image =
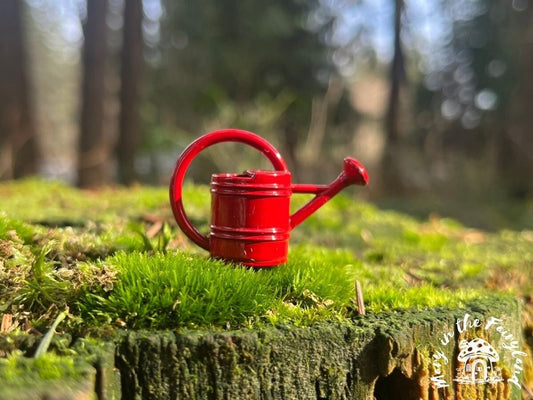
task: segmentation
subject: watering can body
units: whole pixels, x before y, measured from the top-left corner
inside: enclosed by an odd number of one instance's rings
[[[352,184],[366,185],[368,181],[368,176],[364,168],[356,159],[345,158],[343,170],[334,182],[329,185],[292,184],[290,172],[278,151],[269,143],[261,137],[250,132],[232,129],[211,132],[199,138],[185,149],[176,163],[170,186],[170,200],[173,212],[179,226],[188,237],[201,247],[209,251],[211,256],[232,262],[254,267],[268,267],[284,264],[287,260],[290,232],[294,228],[346,186]],[[187,169],[194,157],[204,149],[214,144],[228,141],[237,141],[253,146],[264,154],[273,164],[275,171],[248,170],[240,174],[227,173],[211,175],[211,212],[210,231],[208,236],[202,234],[194,227],[184,211],[182,192],[182,186]],[[313,193],[315,197],[294,214],[290,215],[290,198],[293,193]]]
[[[288,246],[291,228],[290,219],[291,176],[289,172],[283,171],[268,171],[250,170],[240,174],[216,174],[211,177],[211,219],[209,241],[209,250],[212,256],[227,259],[236,262],[257,267],[269,266],[282,264],[287,261]]]

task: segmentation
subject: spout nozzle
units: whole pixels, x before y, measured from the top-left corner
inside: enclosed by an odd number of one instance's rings
[[[344,160],[343,173],[346,184],[355,184],[364,186],[368,184],[369,180],[368,174],[365,168],[359,161],[355,159],[347,156]]]

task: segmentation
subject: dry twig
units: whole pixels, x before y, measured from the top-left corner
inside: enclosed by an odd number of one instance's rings
[[[15,329],[17,325],[17,323],[13,324],[12,314],[5,314],[2,316],[2,320],[0,328],[0,332],[2,333],[6,333],[11,331]]]
[[[362,290],[361,285],[359,281],[356,281],[356,297],[358,314],[360,315],[364,315],[366,314]]]

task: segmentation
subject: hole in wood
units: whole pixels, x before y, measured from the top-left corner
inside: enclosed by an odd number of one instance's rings
[[[390,375],[383,377],[379,377],[375,385],[374,394],[374,400],[418,400],[421,395],[420,386],[416,380],[407,378],[399,369],[395,369]]]

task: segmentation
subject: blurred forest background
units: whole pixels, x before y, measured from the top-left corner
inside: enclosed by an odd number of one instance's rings
[[[166,186],[178,155],[193,139],[211,130],[232,127],[254,131],[275,144],[291,167],[295,182],[327,183],[339,173],[344,155],[359,158],[369,170],[371,185],[356,192],[378,204],[424,216],[431,212],[458,218],[470,225],[489,229],[533,227],[533,0],[1,0],[0,5],[0,179],[16,179],[34,174],[54,178],[84,187],[141,182]],[[215,170],[230,172],[267,165],[260,155],[236,145],[225,144],[193,163],[190,176],[204,183]]]

